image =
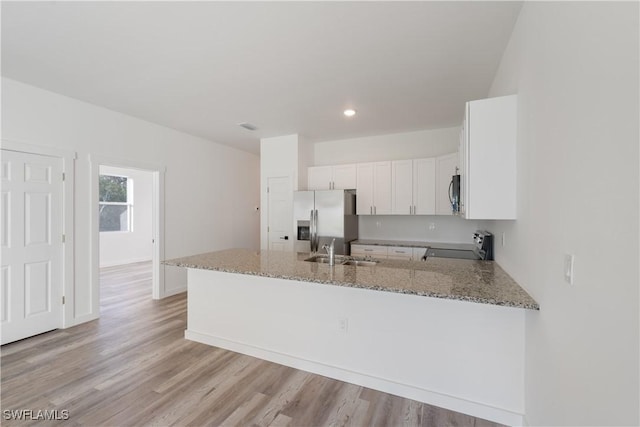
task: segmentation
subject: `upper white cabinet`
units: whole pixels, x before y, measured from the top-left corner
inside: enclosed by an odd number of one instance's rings
[[[413,193],[414,209],[413,214],[418,215],[431,215],[435,214],[436,204],[436,162],[434,158],[428,158],[413,160]]]
[[[457,174],[459,161],[459,155],[458,152],[442,156],[436,158],[436,197],[435,201],[436,205],[436,215],[453,215],[450,197],[450,186],[453,175]]]
[[[461,215],[467,219],[516,219],[516,149],[517,127],[517,97],[514,95],[467,102],[465,112],[465,118],[461,135],[460,148],[461,200]]]
[[[431,215],[435,214],[436,170],[435,158],[428,158],[424,159],[392,161],[392,214],[417,215]]]
[[[412,215],[414,210],[413,193],[413,160],[402,160],[398,161],[392,161],[392,213],[397,214]]]
[[[356,164],[347,164],[345,165],[323,166],[308,167],[308,189],[311,190],[348,189],[356,189]]]
[[[358,215],[384,215],[391,214],[392,210],[391,183],[391,161],[383,162],[363,163],[357,164],[356,185],[357,196],[356,201]]]

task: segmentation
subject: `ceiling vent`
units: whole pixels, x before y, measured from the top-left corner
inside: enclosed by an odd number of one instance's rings
[[[254,131],[258,128],[254,125],[250,123],[246,122],[241,122],[243,123],[238,123],[238,127],[239,126],[246,129],[250,131]]]

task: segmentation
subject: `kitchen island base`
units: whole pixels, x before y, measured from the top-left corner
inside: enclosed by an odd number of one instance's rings
[[[508,425],[522,425],[523,419],[525,313],[522,309],[284,279],[188,268],[188,324],[185,337],[191,340],[245,354],[295,368]]]

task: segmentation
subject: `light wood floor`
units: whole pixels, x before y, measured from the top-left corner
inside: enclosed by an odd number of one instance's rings
[[[181,294],[158,301],[151,300],[150,263],[102,269],[101,319],[64,330],[55,331],[3,346],[1,350],[1,401],[3,410],[69,410],[69,420],[55,423],[39,421],[21,422],[2,420],[2,425],[39,425],[60,424],[76,426],[178,425],[305,426],[496,426],[494,423],[250,357],[183,339],[186,326],[186,294]]]

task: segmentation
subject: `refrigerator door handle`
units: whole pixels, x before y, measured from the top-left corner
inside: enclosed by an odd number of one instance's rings
[[[316,208],[313,212],[313,232],[315,241],[314,246],[316,247],[315,252],[318,252],[320,249],[320,237],[318,237],[318,211]]]
[[[310,213],[310,234],[309,238],[310,246],[310,250],[312,253],[315,252],[314,243],[314,237],[315,233],[314,226],[314,210],[311,210]]]

